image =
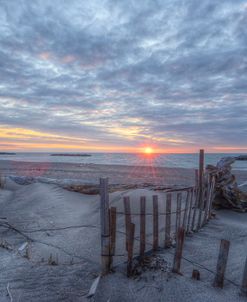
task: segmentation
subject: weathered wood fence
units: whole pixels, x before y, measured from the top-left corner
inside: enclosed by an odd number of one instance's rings
[[[116,248],[117,226],[117,220],[120,215],[124,217],[125,227],[125,243],[127,266],[127,276],[131,276],[133,271],[134,246],[139,245],[138,259],[141,264],[144,259],[145,253],[150,251],[150,244],[147,244],[146,239],[151,234],[147,234],[147,219],[152,219],[152,238],[151,251],[155,252],[163,248],[175,247],[175,251],[172,271],[175,273],[180,273],[181,262],[182,258],[184,241],[187,234],[191,234],[200,230],[212,217],[212,205],[214,197],[215,179],[212,175],[205,173],[204,166],[204,150],[200,150],[199,161],[199,169],[195,171],[195,185],[187,188],[166,191],[165,200],[159,200],[158,195],[152,195],[152,209],[151,213],[147,212],[147,196],[140,196],[138,211],[133,211],[131,205],[132,205],[130,196],[123,196],[123,211],[118,211],[117,207],[109,207],[108,179],[104,178],[100,179],[101,210],[101,246],[102,274],[106,274],[111,271]],[[229,245],[227,241],[222,240],[221,245],[214,283],[214,286],[223,287],[225,268],[226,267]],[[246,262],[242,285],[241,292],[247,295],[247,260]],[[193,276],[200,278],[198,271],[193,271]],[[165,210],[161,211],[159,207],[162,203]]]

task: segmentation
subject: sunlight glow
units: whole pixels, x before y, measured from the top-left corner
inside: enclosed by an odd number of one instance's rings
[[[149,147],[147,147],[144,149],[144,153],[147,154],[152,154],[154,152],[153,148]]]

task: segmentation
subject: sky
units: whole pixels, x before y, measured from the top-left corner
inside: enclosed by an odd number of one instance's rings
[[[209,152],[247,152],[247,1],[233,0],[185,0],[138,1],[126,0],[93,0],[89,1],[77,0],[40,0],[0,0],[0,151],[55,151],[53,150],[104,152],[135,152],[149,146],[158,152],[196,152],[203,147]]]

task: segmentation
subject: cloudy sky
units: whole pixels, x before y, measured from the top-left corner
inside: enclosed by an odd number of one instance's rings
[[[136,151],[145,146],[153,146],[157,151],[172,152],[193,152],[202,147],[211,152],[247,152],[247,1],[231,0],[185,0],[152,0],[148,1],[114,0],[105,1],[67,0],[38,1],[34,0],[0,0],[0,150],[35,151],[66,150],[130,152]]]

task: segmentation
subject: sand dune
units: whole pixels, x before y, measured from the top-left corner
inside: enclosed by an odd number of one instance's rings
[[[100,271],[100,241],[99,218],[99,196],[86,195],[67,191],[54,185],[36,183],[24,186],[14,184],[9,181],[6,185],[5,190],[0,190],[1,219],[1,225],[0,230],[2,243],[8,243],[9,249],[3,246],[0,249],[1,256],[0,261],[0,301],[10,301],[6,294],[6,287],[8,283],[15,301],[54,301],[84,301],[86,293],[95,277]],[[183,277],[170,274],[169,272],[144,272],[139,280],[127,279],[125,275],[126,267],[124,263],[126,257],[124,235],[124,217],[119,213],[118,220],[117,251],[118,257],[114,257],[114,264],[117,265],[115,274],[111,274],[101,280],[99,290],[95,301],[130,301],[209,301],[241,301],[238,295],[239,290],[231,284],[226,282],[226,287],[222,292],[211,287],[213,276],[208,272],[201,269],[202,281],[196,283],[190,280],[191,271],[195,267],[184,260],[182,269]],[[247,246],[243,239],[247,236],[246,228],[247,224],[246,214],[223,211],[218,211],[216,219],[211,221],[203,230],[186,240],[184,255],[193,261],[197,261],[214,271],[218,252],[219,240],[224,238],[232,241],[227,277],[237,283],[240,283]],[[152,213],[151,199],[154,192],[146,189],[139,189],[113,193],[110,197],[112,206],[116,206],[118,213],[123,211],[122,196],[130,196],[133,213],[139,213],[139,199],[142,195],[147,197],[147,212]],[[160,256],[171,266],[174,250],[163,251]],[[18,249],[29,240],[28,260],[19,253]],[[147,219],[148,242],[152,241],[152,217]],[[158,192],[160,209],[164,206],[165,194]],[[132,219],[136,222],[138,234],[138,216]],[[160,241],[161,246],[164,239],[162,234]],[[134,250],[138,251],[137,241]],[[161,229],[164,222],[161,217]]]

